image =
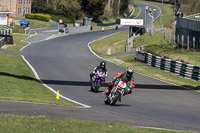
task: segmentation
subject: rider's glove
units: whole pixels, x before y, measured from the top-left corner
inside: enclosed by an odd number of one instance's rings
[[[128,81],[127,86],[131,89],[133,89],[133,85],[129,82]]]

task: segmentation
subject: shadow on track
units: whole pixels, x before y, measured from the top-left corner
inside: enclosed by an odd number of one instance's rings
[[[62,85],[66,85],[79,86],[90,86],[90,83],[87,81],[68,81],[54,80],[41,80],[43,83],[48,84]],[[107,87],[108,85],[108,83],[104,83],[103,82],[102,87]]]
[[[146,84],[135,84],[135,88],[133,89],[153,89],[168,90],[189,90],[180,86],[170,85],[162,85]],[[78,86],[90,86],[89,82],[87,81],[69,81],[53,80],[41,80],[43,83],[48,84],[63,85]],[[108,83],[104,83],[103,82],[102,87],[107,87],[108,85]]]
[[[135,89],[156,89],[171,90],[189,90],[180,86],[170,85],[160,85],[146,84],[135,84]]]
[[[88,90],[88,92],[94,93],[98,94],[96,93],[103,93],[105,91],[98,90],[98,92],[93,92],[95,91]]]
[[[147,84],[135,84],[135,88],[133,89],[152,89],[169,90],[188,90],[188,91],[190,90],[182,87],[186,87],[191,88],[196,90],[200,89],[200,86],[195,87],[183,85],[181,88],[181,86],[169,85],[163,85]],[[89,82],[87,81],[70,81],[54,80],[41,80],[42,82],[46,84],[63,85],[80,86],[90,86]],[[0,72],[0,76],[5,76],[21,79],[26,80],[30,80],[34,81],[39,82],[38,80],[32,77],[19,75],[3,72]],[[106,82],[102,84],[102,87],[107,87],[108,85],[108,83]]]

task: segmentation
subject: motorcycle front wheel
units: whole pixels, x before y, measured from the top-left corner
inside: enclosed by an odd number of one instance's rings
[[[95,87],[94,92],[97,93],[100,87],[101,83],[99,82],[95,82]]]
[[[114,106],[120,97],[120,92],[118,90],[115,94],[114,91],[112,95],[111,93],[110,105]]]
[[[107,95],[105,99],[104,98],[104,103],[107,105],[111,104],[110,103]]]

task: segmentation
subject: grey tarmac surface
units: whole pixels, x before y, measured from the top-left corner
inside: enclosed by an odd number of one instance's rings
[[[21,51],[20,52],[29,62],[34,67],[40,78],[43,82],[55,90],[59,90],[62,95],[71,99],[91,106],[91,108],[79,108],[59,106],[53,105],[35,104],[6,101],[0,101],[0,112],[5,113],[10,113],[26,115],[43,115],[53,117],[70,117],[82,119],[87,119],[101,121],[107,121],[123,123],[138,126],[142,126],[164,128],[178,130],[193,130],[200,131],[200,93],[177,86],[136,73],[134,74],[136,86],[132,94],[122,97],[122,103],[118,102],[115,106],[108,106],[104,104],[104,100],[105,96],[101,93],[106,89],[106,84],[110,81],[113,74],[124,69],[120,66],[107,62],[107,66],[109,74],[106,80],[108,82],[102,86],[99,93],[94,93],[90,91],[90,87],[88,82],[90,73],[97,64],[102,60],[97,57],[89,50],[88,45],[89,42],[122,30],[128,30],[128,27],[123,27],[118,30],[107,30],[104,32],[99,31],[76,34],[44,41],[33,43]],[[145,8],[146,4],[137,4],[143,9]],[[141,17],[142,13],[141,14],[137,17]]]

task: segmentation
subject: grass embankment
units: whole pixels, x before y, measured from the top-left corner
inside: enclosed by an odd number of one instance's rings
[[[56,95],[51,92],[46,88],[39,82],[36,80],[31,70],[19,55],[10,54],[6,53],[0,53],[0,62],[1,60],[0,67],[0,81],[2,81],[0,85],[1,92],[0,95],[0,99],[9,100],[27,101],[31,102],[46,103],[50,104],[67,105],[76,105],[63,99],[57,100],[56,99]]]
[[[174,75],[174,74],[162,71],[155,68],[150,67],[143,63],[138,62],[134,60],[135,56],[135,54],[120,56],[112,56],[114,57],[105,56],[108,51],[108,49],[112,49],[110,50],[112,54],[122,51],[124,51],[125,44],[127,37],[127,33],[129,32],[124,31],[107,37],[96,41],[92,43],[90,45],[92,49],[96,53],[111,61],[115,62],[122,65],[123,66],[127,67],[128,66],[133,66],[136,72],[142,73],[150,76],[170,82],[179,85],[190,88],[196,89],[200,89],[200,83],[193,80],[187,79]],[[195,56],[198,57],[199,53],[197,52],[188,51],[183,49],[180,49],[172,50],[170,45],[165,41],[163,41],[163,48],[161,48],[157,45],[155,44],[159,44],[159,40],[157,38],[157,34],[152,37],[145,35],[144,36],[138,37],[135,39],[146,41],[143,43],[151,45],[147,48],[147,50],[152,48],[154,51],[158,53],[158,55],[165,53],[167,55],[171,56],[172,58],[173,59],[181,57],[188,61],[188,62],[192,64],[194,62],[199,62],[198,58],[193,58],[193,55],[197,55]],[[190,55],[186,56],[184,55],[189,52]],[[138,46],[143,44],[139,43]],[[137,41],[133,44],[135,45],[136,42],[138,43],[138,42]]]
[[[122,31],[124,32],[117,33],[113,35],[107,37],[103,39],[95,41],[96,42],[92,43],[91,47],[93,51],[100,55],[108,55],[116,53],[125,52],[125,45],[128,34],[128,31]]]
[[[33,74],[33,73],[27,65],[23,60],[20,55],[16,55],[7,53],[0,53],[0,81],[2,81],[0,85],[1,92],[0,95],[0,99],[11,100],[25,101],[34,102],[44,103],[53,104],[63,105],[76,106],[76,104],[72,103],[61,98],[60,100],[56,100],[56,96],[55,94],[51,92],[39,82],[38,82]],[[26,38],[31,35],[15,34],[13,34],[14,44],[15,45],[6,45],[5,49],[16,51],[17,51],[27,44],[26,42],[22,42],[20,41]]]
[[[98,40],[93,43],[93,45],[91,45],[92,50],[96,52],[97,54],[104,55],[108,55],[116,53],[125,52],[125,48],[124,43],[125,45],[127,41],[128,31],[124,31],[121,33],[117,33],[115,34],[117,35],[113,36],[106,37],[106,40],[105,41],[101,40]],[[132,14],[130,18],[132,18],[136,17],[139,12],[140,12],[140,8],[138,6],[134,6],[134,10],[135,9],[133,14]],[[111,20],[115,21],[113,19],[113,18],[108,22],[112,22]],[[102,50],[99,50],[100,49]]]
[[[15,24],[16,22],[18,26],[20,24],[18,22],[21,20],[29,20],[30,21],[30,25],[28,26],[33,27],[50,27],[50,23],[48,22],[38,20],[30,19],[25,18],[25,19],[13,17],[10,18],[13,18],[15,20]]]
[[[200,52],[192,49],[188,50],[180,48],[177,48],[173,49],[171,44],[167,41],[164,40],[164,37],[163,38],[162,45],[163,47],[161,49],[160,44],[160,32],[156,32],[152,37],[148,35],[147,34],[140,37],[135,38],[134,45],[136,47],[143,45],[145,45],[148,47],[145,50],[145,51],[156,54],[157,55],[166,58],[168,58],[185,62],[189,64],[196,65],[200,66],[200,58],[199,60]],[[162,35],[164,36],[164,34]]]
[[[50,23],[48,22],[36,20],[30,19],[26,19],[30,21],[30,26],[33,27],[50,27]]]
[[[193,133],[191,132],[180,132],[172,131],[160,130],[145,128],[135,127],[127,125],[117,124],[106,122],[97,122],[86,120],[68,119],[60,118],[56,118],[36,117],[18,116],[10,115],[6,115],[0,114],[1,124],[0,122],[1,133],[15,132],[26,133],[36,133],[34,132],[41,133],[47,133],[51,132],[58,133],[109,133],[113,132],[118,133]],[[15,120],[14,122],[12,121]]]

